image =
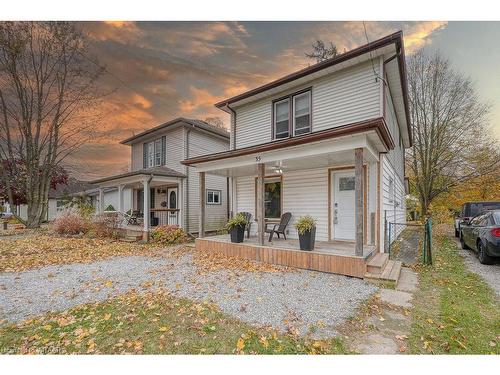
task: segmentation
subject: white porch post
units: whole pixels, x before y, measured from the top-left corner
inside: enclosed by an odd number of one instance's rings
[[[199,172],[199,199],[200,203],[199,220],[199,228],[198,237],[201,238],[205,236],[205,181],[205,172]]]
[[[118,212],[123,213],[124,206],[124,202],[123,195],[124,185],[119,185],[118,188]]]
[[[184,229],[184,219],[183,221],[184,213],[184,194],[183,196],[184,183],[183,179],[179,179],[178,188],[178,194],[177,192],[178,197],[177,204],[177,208],[179,209],[178,214],[178,226]]]
[[[364,231],[363,214],[364,201],[363,186],[363,148],[356,148],[355,151],[355,256],[362,256],[363,254]]]
[[[99,188],[99,196],[98,209],[98,213],[102,214],[104,211],[104,190],[103,188]]]
[[[257,210],[256,214],[258,221],[258,233],[259,245],[264,245],[265,229],[265,211],[264,188],[265,164],[259,162],[258,166],[257,187]]]
[[[143,240],[147,241],[149,240],[150,214],[150,182],[149,178],[147,178],[143,180],[143,198],[144,196],[143,203]]]

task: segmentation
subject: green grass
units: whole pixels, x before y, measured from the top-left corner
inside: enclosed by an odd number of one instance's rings
[[[411,332],[409,339],[411,353],[462,354],[500,354],[500,308],[498,300],[493,290],[477,275],[468,271],[465,266],[455,242],[447,236],[439,235],[434,238],[434,266],[419,267],[420,281],[419,288],[414,297]]]
[[[269,329],[257,329],[224,314],[211,304],[194,303],[184,299],[174,298],[166,292],[158,291],[138,294],[134,292],[99,303],[83,305],[61,313],[51,314],[15,325],[5,325],[0,327],[0,353],[25,354],[29,353],[46,354],[93,353],[110,354],[127,353],[150,354],[229,354],[234,353],[251,354],[345,354],[346,350],[342,342],[338,339],[319,341],[304,339],[292,334],[281,334]]]

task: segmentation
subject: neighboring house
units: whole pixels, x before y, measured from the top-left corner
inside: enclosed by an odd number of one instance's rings
[[[48,199],[47,215],[44,221],[51,221],[55,219],[60,211],[63,209],[68,202],[69,197],[78,192],[91,188],[92,185],[88,182],[79,180],[74,178],[69,178],[67,184],[63,184],[57,185],[55,189],[50,189]],[[27,205],[23,204],[15,207],[15,213],[25,221],[27,218]]]
[[[287,229],[289,238],[298,238],[292,223],[303,215],[310,215],[317,220],[316,241],[351,242],[357,256],[363,255],[363,246],[384,252],[384,221],[405,223],[404,150],[412,144],[408,107],[405,60],[402,33],[398,32],[320,63],[308,67],[257,88],[217,103],[216,107],[231,115],[230,150],[203,156],[190,155],[182,164],[196,167],[201,179],[216,176],[230,176],[231,213],[249,211],[255,218],[266,217],[252,225],[252,234],[258,234],[260,246],[268,243],[263,236],[265,222],[275,222],[285,212],[292,212],[292,222]],[[211,223],[207,215],[206,226]]]
[[[131,137],[120,143],[131,147],[131,172],[107,177],[92,181],[98,188],[96,199],[98,211],[103,211],[110,202],[117,211],[125,212],[131,209],[144,218],[142,230],[147,233],[150,227],[165,224],[179,225],[189,232],[197,232],[200,207],[200,192],[198,175],[194,169],[181,164],[182,160],[203,155],[227,151],[229,147],[229,133],[225,130],[202,121],[184,118],[178,118]],[[207,180],[203,193],[210,224],[206,229],[214,231],[223,228],[228,216],[228,181],[227,177],[213,176]]]

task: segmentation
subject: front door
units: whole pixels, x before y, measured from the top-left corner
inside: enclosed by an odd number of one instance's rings
[[[331,204],[332,208],[332,219],[331,217],[333,231],[332,236],[334,240],[355,240],[355,182],[354,171],[332,172],[332,192],[331,196],[332,200]]]
[[[168,209],[171,210],[176,210],[178,207],[178,192],[177,187],[173,188],[168,188],[167,191],[167,199]],[[171,225],[178,225],[178,211],[168,211],[168,224]]]

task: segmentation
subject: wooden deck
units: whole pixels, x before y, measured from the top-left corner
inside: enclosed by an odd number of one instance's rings
[[[196,239],[196,250],[218,253],[266,263],[339,274],[362,278],[366,272],[366,263],[375,252],[374,246],[365,245],[363,256],[355,256],[354,243],[341,241],[324,242],[316,240],[315,251],[303,251],[299,249],[298,240],[290,240],[278,239],[268,242],[264,246],[258,245],[257,237],[252,237],[239,244],[231,243],[228,235],[215,236]]]

